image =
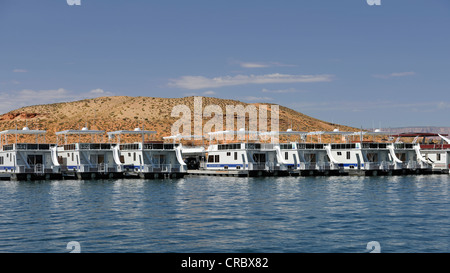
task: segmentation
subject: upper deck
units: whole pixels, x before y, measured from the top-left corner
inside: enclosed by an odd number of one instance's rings
[[[31,130],[27,127],[25,127],[21,130],[16,129],[10,130],[5,130],[0,132],[0,151],[6,151],[27,150],[49,150],[53,144],[45,144],[45,135],[46,131],[44,130]],[[21,139],[24,135],[26,138],[35,137],[35,143],[26,142],[20,143]],[[10,141],[12,136],[15,143],[8,143],[8,136]],[[44,143],[40,143],[40,137],[44,139],[43,141]]]

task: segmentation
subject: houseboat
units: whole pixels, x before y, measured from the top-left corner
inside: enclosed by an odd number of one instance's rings
[[[200,162],[205,162],[206,151],[204,145],[204,141],[205,137],[198,135],[188,135],[184,136],[180,134],[176,134],[178,135],[163,137],[163,140],[170,141],[174,144],[178,145],[181,151],[182,159],[186,166],[187,171],[192,170],[196,170],[200,169]],[[192,143],[195,143],[195,140],[201,140],[201,145],[192,145],[186,146],[181,143],[182,140],[188,140]]]
[[[161,141],[149,141],[145,138],[157,133],[154,131],[141,130],[139,127],[132,130],[122,130],[107,133],[110,141],[116,139],[116,143],[112,147],[115,162],[120,170],[126,173],[126,175],[144,178],[182,178],[186,173],[186,165],[182,159],[181,148],[180,144],[168,143],[164,143]],[[133,142],[121,143],[123,137],[133,138],[138,141]]]
[[[244,176],[280,176],[289,175],[288,166],[280,162],[276,147],[273,143],[263,143],[258,141],[259,132],[241,129],[237,131],[220,131],[208,133],[210,140],[209,145],[205,152],[205,161],[200,163],[200,169],[203,173],[208,174]],[[227,135],[243,136],[239,138],[248,140],[241,142],[219,143],[219,140],[224,140],[228,139]],[[254,134],[254,138],[249,136]],[[214,144],[214,140],[218,141]],[[250,141],[247,139],[253,139]]]
[[[31,180],[54,179],[61,179],[60,169],[52,164],[51,155],[51,147],[55,145],[45,143],[45,130],[31,130],[27,127],[25,127],[21,130],[16,129],[12,130],[7,130],[0,132],[0,178],[4,179],[19,180]],[[29,139],[34,138],[35,142],[21,142],[22,137]],[[12,137],[14,139],[13,143],[9,143]]]
[[[290,175],[295,176],[299,175],[303,176],[322,175],[343,175],[342,168],[331,160],[329,156],[329,152],[325,144],[321,143],[306,142],[308,136],[319,135],[323,134],[323,132],[300,132],[289,129],[286,131],[262,133],[262,135],[274,137],[278,137],[278,141],[274,145],[277,155],[277,160],[281,163],[286,166]],[[287,138],[287,141],[280,141],[283,136]],[[297,137],[298,141],[292,141],[292,137]]]
[[[391,143],[376,141],[374,137],[390,135],[388,132],[383,132],[378,129],[371,132],[369,131],[363,131],[345,134],[346,143],[336,143],[328,145],[329,147],[331,157],[350,174],[371,176],[384,175],[392,175],[400,172],[403,168],[402,162],[395,158],[393,147]],[[353,140],[349,140],[351,136]],[[357,140],[354,139],[355,136]]]
[[[433,167],[433,161],[430,160],[422,155],[421,146],[417,141],[418,141],[420,135],[424,136],[424,134],[418,133],[401,133],[403,134],[392,135],[392,137],[398,137],[393,144],[393,148],[395,152],[395,157],[402,162],[403,166],[403,174],[420,174],[422,173],[427,174],[432,173]],[[414,139],[411,143],[403,142],[401,138],[405,138],[414,137]]]
[[[419,173],[427,173],[430,169],[430,165],[422,159],[418,150],[418,146],[413,144],[408,144],[397,142],[395,143],[376,141],[374,137],[381,136],[386,142],[393,137],[389,132],[383,132],[378,129],[371,132],[366,131],[354,132],[340,132],[336,130],[332,132],[325,132],[322,134],[341,134],[343,143],[331,143],[326,145],[325,148],[328,152],[328,157],[332,163],[341,167],[351,175],[389,175]],[[354,138],[356,136],[360,140],[350,140],[350,137]]]
[[[377,129],[372,132],[363,131],[359,132],[343,132],[336,129],[329,132],[324,131],[310,132],[297,132],[290,130],[283,132],[274,132],[279,135],[300,135],[301,142],[296,142],[280,143],[279,146],[281,162],[287,165],[292,174],[307,175],[390,175],[412,173],[425,173],[429,170],[430,166],[420,155],[417,150],[419,146],[411,144],[394,143],[374,141],[376,136],[384,136],[383,140],[388,140],[386,137],[391,135],[387,132],[383,132]],[[322,139],[326,134],[329,138],[329,143],[322,143]],[[315,136],[317,143],[312,142],[312,136]],[[311,142],[307,142],[308,137],[311,137]],[[337,136],[338,141],[335,141]]]
[[[57,146],[51,148],[53,165],[59,167],[65,178],[91,179],[102,178],[117,178],[122,176],[122,174],[113,158],[113,151],[110,143],[102,142],[105,131],[99,130],[89,130],[86,126],[80,130],[68,130],[56,132],[57,140]]]
[[[418,156],[423,164],[430,165],[433,173],[449,173],[450,165],[450,139],[446,137],[448,134],[426,133],[405,133],[397,135],[399,142],[401,138],[409,137],[414,138],[412,142],[416,151],[418,152]]]

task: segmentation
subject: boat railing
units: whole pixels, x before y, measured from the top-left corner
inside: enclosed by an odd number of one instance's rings
[[[3,145],[3,151],[23,150],[48,150],[55,144],[43,144],[23,143],[12,143],[14,144],[9,144]]]
[[[253,162],[249,162],[249,170],[266,170],[266,166],[267,167],[269,166],[265,163],[259,163]]]
[[[135,173],[136,172],[151,173],[164,173],[179,172],[183,171],[183,168],[181,164],[145,164],[141,165],[135,165],[134,168]]]
[[[348,149],[346,150],[350,149],[354,149],[356,148],[356,144],[354,143],[341,143],[343,144],[337,143],[339,144],[331,144],[331,149]]]
[[[364,165],[364,169],[367,170],[379,170],[380,168],[381,167],[379,162],[365,162]]]
[[[387,149],[387,147],[388,143],[362,143],[362,146],[360,146],[364,149]]]
[[[61,171],[74,171],[82,173],[101,173],[116,172],[120,171],[120,170],[117,165],[113,164],[101,163],[97,164],[81,164],[73,166],[61,165],[60,167]]]
[[[302,150],[314,150],[318,149],[322,150],[325,149],[325,144],[321,143],[297,143],[297,149]]]
[[[301,167],[302,170],[302,166],[304,170],[316,170],[316,163],[314,162],[308,162],[304,163],[302,162],[300,167]]]
[[[175,144],[169,143],[144,143],[143,146],[144,149],[147,150],[174,150],[180,144],[176,143]]]
[[[414,148],[414,144],[410,143],[394,143],[394,149],[412,149]]]
[[[284,164],[280,164],[275,162],[267,162],[265,163],[266,167],[266,170],[273,171],[280,171],[289,170],[288,165]]]
[[[176,144],[170,143],[128,143],[124,144],[120,144],[119,147],[120,150],[141,150],[142,148],[145,150],[174,150],[180,144],[174,143]]]
[[[316,165],[317,169],[320,171],[331,170],[331,163],[327,162],[318,162]]]
[[[420,164],[418,162],[410,160],[411,161],[405,162],[406,168],[407,169],[416,169],[420,168]]]
[[[207,167],[207,162],[200,162],[199,167],[201,169],[206,169]]]
[[[245,143],[245,148],[248,150],[274,150],[276,145],[271,143]]]
[[[384,161],[380,162],[380,169],[383,170],[391,170],[395,169],[395,163],[393,162]]]
[[[34,173],[36,173],[40,174],[44,173],[44,168],[42,164],[36,164],[34,167]]]
[[[450,144],[420,144],[420,149],[425,150],[441,150],[450,149]]]
[[[32,174],[33,173],[40,174],[49,173],[53,173],[53,169],[51,168],[44,168],[46,167],[42,164],[37,164],[33,165],[29,165],[27,166],[23,165],[19,165],[15,166],[15,171],[13,172],[20,173],[28,173]]]
[[[110,150],[111,148],[111,144],[107,143],[72,143],[74,144],[69,144],[59,145],[59,147],[63,147],[64,152],[65,151],[76,150]]]
[[[283,170],[287,169],[287,166],[282,164],[282,165],[277,164],[273,162],[249,162],[249,170],[264,170],[268,171]]]

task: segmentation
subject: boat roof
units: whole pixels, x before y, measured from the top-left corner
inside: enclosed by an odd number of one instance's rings
[[[61,131],[54,133],[57,135],[61,135],[80,134],[101,134],[105,132],[106,131],[100,130],[89,130],[84,128],[80,130],[67,130]]]
[[[308,135],[350,135],[355,133],[353,132],[343,131],[335,130],[333,131],[320,131],[310,132],[306,134]]]
[[[259,134],[261,135],[304,135],[308,134],[308,132],[296,131],[294,131],[289,129],[285,131],[277,131],[263,132]]]
[[[241,130],[236,131],[232,130],[221,131],[209,132],[208,135],[212,136],[224,134],[260,134],[260,132],[258,131],[250,131],[239,129]]]
[[[175,135],[163,137],[163,139],[188,139],[195,138],[193,139],[198,138],[196,139],[201,138],[206,138],[202,135],[182,135],[178,134],[180,135]]]
[[[141,134],[156,134],[157,132],[155,131],[141,130],[138,128],[134,129],[136,130],[120,130],[106,133],[109,135],[107,136],[109,136],[125,134],[136,134],[134,135]]]
[[[32,134],[36,135],[40,134],[44,134],[47,132],[44,130],[29,130],[28,127],[24,127],[22,130],[16,129],[9,130],[5,130],[0,132],[0,135],[17,134],[27,134],[31,135]]]
[[[448,134],[444,134],[430,133],[414,132],[411,132],[407,133],[402,133],[394,135],[391,136],[396,137],[435,137],[444,136],[448,136]]]
[[[392,135],[391,132],[375,130],[376,131],[363,131],[355,132],[351,135],[362,135],[360,134],[365,135]]]

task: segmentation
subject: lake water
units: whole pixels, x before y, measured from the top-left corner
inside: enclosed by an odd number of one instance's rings
[[[298,177],[274,178],[187,177],[183,179],[165,180],[146,180],[132,179],[88,181],[78,180],[21,182],[9,181],[0,181],[0,252],[48,252],[65,253],[70,251],[65,248],[70,241],[77,241],[81,247],[81,252],[184,252],[230,252],[234,253],[265,252],[330,252],[359,253],[366,252],[366,244],[371,241],[379,242],[382,252],[450,252],[450,175],[425,175],[421,176],[367,177]]]

